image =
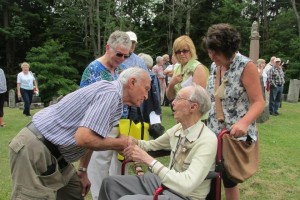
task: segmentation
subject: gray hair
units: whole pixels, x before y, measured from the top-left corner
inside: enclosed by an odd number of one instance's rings
[[[163,60],[163,57],[161,56],[157,56],[156,59],[156,63],[160,62],[159,61]]]
[[[205,89],[199,85],[198,85],[194,83],[191,85],[194,87],[194,91],[192,93],[190,97],[190,101],[197,103],[199,106],[199,112],[201,115],[202,116],[208,112],[210,110],[211,106],[211,101],[210,97]]]
[[[140,53],[138,56],[142,59],[143,59],[146,64],[148,68],[152,68],[153,66],[153,61],[152,57],[148,54]]]
[[[123,71],[122,71],[118,78],[118,79],[122,84],[123,85],[127,84],[127,83],[130,78],[136,78],[137,80],[141,80],[141,78],[143,74],[147,74],[148,76],[148,72],[142,68],[136,67],[132,67],[127,69]]]
[[[127,33],[122,31],[116,30],[118,31],[115,31],[110,35],[108,40],[107,43],[107,44],[113,48],[116,48],[118,44],[119,45],[123,45],[125,48],[130,49],[132,44],[132,43]]]
[[[29,63],[25,62],[24,61],[21,65],[21,69],[23,66],[27,66],[29,69],[30,67]]]
[[[258,67],[261,67],[261,64],[265,63],[266,65],[266,61],[263,59],[258,59],[257,62]]]

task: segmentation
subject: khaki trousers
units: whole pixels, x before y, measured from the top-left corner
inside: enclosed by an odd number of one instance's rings
[[[25,127],[20,132],[11,142],[9,145],[10,149],[10,156],[9,154],[13,186],[11,198],[13,200],[53,200],[81,200],[85,199],[81,195],[81,187],[80,180],[73,165],[70,164],[63,169],[60,169],[56,159],[47,148],[29,129]]]

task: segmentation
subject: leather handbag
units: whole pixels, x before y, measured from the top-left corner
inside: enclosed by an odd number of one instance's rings
[[[249,178],[258,170],[259,162],[259,139],[256,141],[242,141],[230,136],[229,134],[225,134],[222,139],[223,143],[222,148],[222,154],[224,161],[224,168],[228,177],[232,180],[237,183],[241,183]]]

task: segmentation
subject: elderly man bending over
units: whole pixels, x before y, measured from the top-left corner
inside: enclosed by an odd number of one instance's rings
[[[210,189],[210,180],[204,180],[210,170],[214,170],[217,147],[217,140],[216,135],[201,122],[201,118],[210,108],[211,104],[209,96],[201,86],[193,85],[184,88],[179,91],[173,102],[174,116],[178,123],[157,139],[150,141],[137,141],[133,139],[132,144],[138,144],[129,146],[124,150],[124,154],[128,160],[132,160],[143,163],[149,166],[153,173],[147,173],[142,176],[114,176],[108,177],[103,181],[99,196],[100,200],[113,200],[120,199],[124,200],[145,199],[153,199],[153,194],[156,188],[162,184],[170,189],[163,192],[159,199],[170,199],[174,200],[185,199],[205,199]],[[171,149],[170,162],[168,168],[145,152],[147,151],[153,151],[163,149]]]

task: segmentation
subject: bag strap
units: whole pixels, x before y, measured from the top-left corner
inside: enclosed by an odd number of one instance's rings
[[[138,121],[141,123],[141,140],[144,140],[145,130],[144,119],[142,114],[141,109],[140,107],[135,107],[137,110]],[[128,106],[128,111],[129,109],[128,116],[129,120],[130,118],[130,126],[131,128],[131,123],[134,121],[131,116],[132,109],[131,106]]]
[[[215,95],[216,112],[217,120],[220,122],[224,122],[224,115],[222,107],[221,98],[217,95]],[[222,81],[221,80],[221,66],[217,66],[216,71],[215,89],[215,93],[217,91],[220,86]]]

